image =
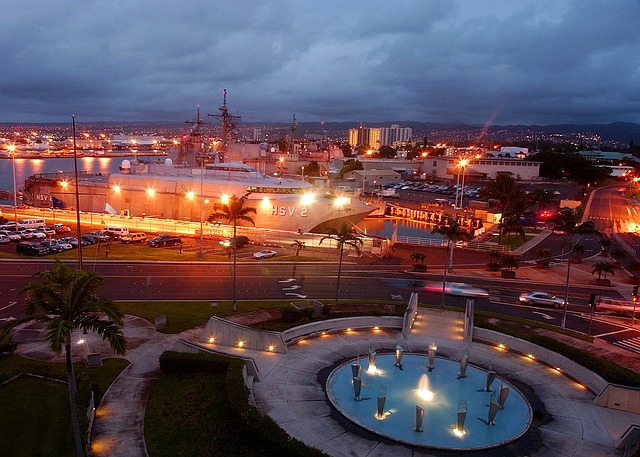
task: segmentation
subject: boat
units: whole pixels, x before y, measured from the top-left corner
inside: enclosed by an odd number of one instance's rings
[[[267,176],[244,162],[230,160],[224,161],[225,143],[215,151],[208,148],[209,141],[203,138],[199,128],[201,123],[199,112],[188,135],[183,135],[181,143],[164,158],[152,158],[146,161],[124,159],[118,171],[107,176],[80,175],[78,190],[81,211],[118,214],[130,217],[149,217],[198,222],[214,213],[214,205],[231,196],[245,197],[247,207],[255,208],[255,214],[249,214],[258,228],[304,233],[326,233],[331,228],[339,230],[342,224],[352,227],[376,209],[352,195],[341,194],[317,187],[309,182],[280,176]],[[75,207],[74,175],[57,173],[51,176],[37,175],[31,177],[24,184],[33,206],[65,208]],[[253,225],[240,220],[238,225]],[[226,96],[225,103],[220,109],[226,113]],[[234,141],[228,134],[225,141]],[[214,221],[226,225],[229,221]]]

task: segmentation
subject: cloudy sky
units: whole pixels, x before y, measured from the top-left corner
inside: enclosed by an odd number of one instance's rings
[[[408,0],[404,1],[284,0],[83,0],[0,0],[3,18],[0,30],[0,122],[67,122],[74,113],[78,121],[180,121],[193,118],[198,105],[203,113],[216,112],[226,87],[231,113],[241,115],[243,122],[289,122],[294,114],[299,122],[349,121],[373,123],[387,121],[464,122],[478,124],[539,124],[628,121],[640,123],[640,2],[636,0]]]

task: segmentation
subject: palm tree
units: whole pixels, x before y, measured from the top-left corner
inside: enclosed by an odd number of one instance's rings
[[[556,197],[548,191],[544,189],[537,188],[529,195],[529,199],[532,204],[536,205],[538,214],[549,206],[556,201]]]
[[[77,457],[84,455],[80,431],[76,401],[76,382],[72,360],[72,334],[74,330],[90,331],[96,333],[109,343],[115,353],[122,355],[126,352],[126,341],[122,331],[124,314],[111,300],[99,298],[96,293],[104,278],[92,271],[73,270],[56,258],[53,267],[49,270],[34,273],[33,277],[40,280],[28,284],[19,292],[25,295],[25,316],[14,322],[3,331],[8,332],[19,323],[34,322],[43,324],[50,349],[59,354],[64,350],[65,354],[72,423]]]
[[[569,288],[571,261],[571,255],[577,245],[581,245],[577,241],[573,242],[574,237],[586,234],[595,234],[601,238],[601,233],[595,229],[595,225],[592,221],[588,220],[584,222],[580,222],[580,216],[578,212],[568,208],[565,208],[555,217],[551,219],[554,230],[561,230],[569,234],[571,243],[571,248],[568,253],[567,264],[567,269],[564,301],[561,328],[565,330]]]
[[[615,274],[612,262],[599,262],[594,264],[592,268],[592,274],[597,274],[599,279],[605,279],[609,273],[613,275]]]
[[[445,252],[444,270],[441,307],[444,307],[447,274],[449,268],[453,269],[452,260],[450,266],[446,265],[449,258],[449,252],[452,247],[452,242],[459,241],[470,241],[473,237],[470,233],[460,227],[460,226],[452,217],[448,216],[445,224],[434,227],[430,233],[443,235],[447,240],[447,244]]]
[[[414,270],[419,271],[426,271],[426,267],[424,263],[426,257],[424,253],[417,251],[416,251],[411,254],[410,258],[414,262],[413,266]]]
[[[343,223],[339,231],[334,228],[327,229],[328,234],[320,239],[319,244],[321,244],[326,239],[336,240],[339,251],[339,266],[336,289],[335,301],[336,305],[338,302],[339,286],[340,282],[343,256],[345,245],[348,246],[353,247],[358,255],[360,255],[362,243],[363,245],[362,239],[357,236],[357,232]]]
[[[502,278],[503,277],[516,277],[514,276],[510,276],[514,269],[519,268],[518,257],[512,254],[508,253],[504,253],[500,255],[499,264],[503,272]],[[506,275],[504,272],[507,272]],[[512,274],[515,275],[515,273]]]
[[[547,248],[540,248],[537,252],[537,264],[542,267],[547,268],[549,267],[550,261],[552,256],[552,252],[551,249]]]
[[[295,254],[296,257],[299,256],[300,249],[301,250],[305,248],[305,243],[306,242],[295,239],[294,238],[292,245],[290,245],[296,249]]]
[[[237,311],[237,247],[235,244],[237,237],[237,225],[238,221],[245,221],[255,225],[254,220],[248,215],[256,212],[256,208],[246,206],[247,195],[240,197],[233,195],[225,202],[215,203],[213,207],[214,211],[208,218],[209,223],[224,219],[233,224],[233,242],[234,240],[233,250],[233,312]]]
[[[627,254],[625,250],[621,248],[616,248],[611,251],[610,256],[614,261],[614,266],[620,267],[620,262],[625,259],[625,258]]]
[[[495,179],[491,179],[488,183],[483,192],[484,196],[490,199],[498,200],[501,213],[500,227],[502,225],[502,220],[506,214],[507,208],[511,203],[521,197],[523,192],[516,179],[506,174],[498,174]],[[501,239],[501,232],[499,231],[498,243]]]

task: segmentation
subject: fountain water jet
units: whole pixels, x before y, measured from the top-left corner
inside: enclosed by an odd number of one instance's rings
[[[434,397],[434,393],[430,390],[429,383],[429,379],[426,374],[422,374],[419,380],[417,393],[419,397],[425,401],[432,401]]]

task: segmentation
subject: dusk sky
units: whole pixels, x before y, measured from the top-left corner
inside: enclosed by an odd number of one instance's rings
[[[387,121],[460,122],[479,124],[528,124],[640,122],[640,2],[636,0],[558,0],[408,1],[207,0],[102,1],[0,0],[3,16],[0,38],[2,70],[0,74],[0,122],[68,122],[73,113],[80,122],[106,121],[183,121],[194,117],[198,105],[203,115],[217,111],[225,87],[231,112],[242,116],[242,122],[290,122],[294,113],[299,122],[346,121],[373,123]]]

